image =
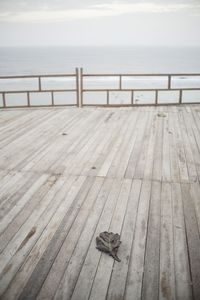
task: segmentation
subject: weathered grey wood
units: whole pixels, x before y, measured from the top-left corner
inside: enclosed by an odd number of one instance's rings
[[[170,158],[171,174],[171,178],[172,182],[180,182],[180,172],[178,160],[177,146],[176,143],[175,130],[173,122],[174,114],[175,113],[168,114],[169,122],[169,142]]]
[[[152,126],[150,134],[150,139],[149,141],[148,150],[146,155],[146,159],[144,173],[144,179],[146,179],[151,180],[152,178],[153,167],[154,161],[154,155],[155,149],[157,146],[157,142],[156,138],[158,122],[157,121],[157,113],[154,109],[154,116],[152,122]]]
[[[134,147],[131,154],[128,164],[126,172],[126,178],[133,178],[138,160],[140,153],[141,153],[143,138],[147,124],[149,116],[150,115],[146,112],[142,113],[140,113],[138,122],[136,125],[136,129],[134,132],[136,140],[135,139]]]
[[[179,112],[179,121],[182,137],[184,145],[186,160],[187,161],[188,175],[191,182],[196,181],[197,179],[197,173],[191,148],[188,135],[187,134],[187,130],[185,126],[182,114],[182,112]]]
[[[8,244],[1,254],[1,258],[0,262],[2,273],[1,271],[0,291],[4,292],[10,282],[11,278],[10,269],[12,272],[12,276],[15,274],[35,243],[38,239],[54,213],[56,204],[57,205],[56,201],[52,203],[54,197],[64,183],[64,178],[60,178],[54,183],[53,181],[51,184],[51,188],[42,200],[16,234]],[[8,270],[8,265],[9,267],[9,273]]]
[[[170,156],[170,148],[169,139],[170,131],[169,133],[168,115],[169,115],[167,112],[166,117],[163,118],[163,141],[162,158],[162,180],[170,182],[171,180],[171,173]]]
[[[188,172],[187,164],[185,155],[184,144],[182,140],[181,132],[180,130],[180,126],[178,122],[178,113],[174,114],[173,122],[173,126],[175,127],[175,132],[176,144],[178,163],[179,163],[180,177],[181,181],[186,182],[188,182],[189,179]]]
[[[94,280],[89,299],[97,299],[95,300],[105,299],[109,283],[109,281],[113,267],[114,261],[112,258],[107,255],[101,255],[100,261],[98,267]],[[119,200],[117,204],[109,230],[112,232],[117,233],[121,233],[123,223],[124,219],[124,215],[126,211],[131,187],[131,180],[127,179],[125,179],[123,183],[121,191],[120,190]],[[121,253],[119,248],[118,254],[120,258],[121,257]]]
[[[141,149],[137,164],[135,169],[134,178],[140,178],[138,179],[144,178],[144,175],[145,165],[147,162],[147,152],[149,148],[149,146],[151,135],[152,126],[154,126],[154,111],[148,113],[149,115],[149,117],[145,132],[143,139],[143,142],[141,146]]]
[[[97,198],[97,200],[95,204],[92,208],[90,216],[87,221],[80,237],[77,244],[73,254],[67,267],[65,271],[61,281],[58,287],[55,295],[55,299],[65,298],[66,299],[70,299],[72,294],[82,265],[84,261],[92,238],[94,233],[94,231],[97,225],[103,209],[108,197],[110,187],[113,181],[112,179],[107,179],[104,183]]]
[[[190,113],[183,111],[183,115],[185,123],[185,125],[187,129],[188,137],[191,147],[195,164],[196,169],[198,176],[198,180],[200,177],[200,163],[199,165],[200,155],[199,148],[197,142],[198,141],[195,136],[193,128],[195,127],[195,124],[193,120],[193,111],[195,110],[191,110]]]
[[[196,300],[200,298],[200,271],[199,273],[200,267],[200,241],[199,234],[198,225],[196,217],[194,205],[190,192],[190,185],[188,184],[181,184],[183,202],[184,206],[185,223],[186,227],[186,233],[190,263],[190,268],[191,272],[192,282],[191,284],[193,289],[194,299]]]
[[[159,279],[160,247],[160,233],[161,203],[160,198],[161,200],[161,183],[154,181],[152,184],[152,188],[151,195],[149,215],[148,226],[147,241],[145,257],[144,268],[143,282],[142,289],[142,299],[159,299]]]
[[[37,144],[36,142],[36,151],[32,151],[30,155],[24,160],[21,163],[18,167],[18,169],[22,169],[24,171],[28,171],[32,170],[34,171],[38,171],[37,165],[39,165],[47,155],[54,143],[58,143],[61,138],[61,140],[64,138],[63,133],[69,132],[68,131],[68,129],[73,128],[73,125],[75,125],[78,119],[78,115],[76,115],[64,119],[68,120],[66,124],[64,120],[64,122],[61,122],[61,126],[57,126],[57,123],[55,119],[55,123],[51,124],[54,126],[48,128],[47,135],[46,133],[44,137],[43,135],[43,143],[41,144]],[[48,170],[48,166],[46,166],[46,170]],[[52,173],[60,173],[58,172],[53,172],[52,170]]]
[[[19,146],[18,147],[18,159],[13,161],[11,156],[11,160],[9,168],[14,168],[22,169],[25,161],[26,165],[30,158],[33,163],[32,156],[39,158],[40,162],[44,163],[44,158],[49,151],[48,147],[52,147],[54,143],[58,142],[63,139],[62,132],[65,131],[64,126],[69,123],[70,125],[71,120],[67,121],[65,115],[65,120],[60,120],[59,126],[57,126],[57,119],[55,115],[50,123],[47,120],[46,124],[41,125],[41,127],[34,129],[30,136],[29,132],[28,136],[24,136],[23,140],[18,141]],[[22,146],[24,149],[24,155],[21,154],[21,150]],[[26,166],[24,169],[26,171],[31,169]],[[42,154],[42,160],[40,155],[40,154]],[[33,167],[32,169],[34,172],[35,170]],[[34,161],[34,166],[36,165]],[[72,121],[73,123],[73,116]],[[38,167],[37,170],[38,172]]]
[[[99,262],[101,256],[101,252],[95,249],[96,245],[95,237],[91,243],[91,244],[86,257],[83,267],[81,271],[74,290],[72,297],[72,299],[88,299],[90,292]],[[119,195],[121,188],[122,180],[116,180],[112,186],[105,206],[94,234],[94,237],[98,236],[101,232],[105,231],[109,231],[110,224],[112,220],[113,215],[113,211],[114,211],[118,201],[120,202]]]
[[[35,269],[21,294],[21,299],[26,298],[35,299],[41,288],[41,299],[44,291],[44,295],[50,298],[55,294],[57,287],[61,279],[66,266],[67,265],[79,237],[86,218],[87,218],[92,205],[102,185],[103,181],[98,179],[94,182],[93,178],[88,178],[70,207],[44,253],[40,259]],[[79,219],[79,213],[82,218]],[[69,243],[68,238],[71,242]]]
[[[118,124],[114,123],[116,122],[111,122],[110,126],[108,128],[107,123],[111,119],[112,115],[108,114],[110,115],[104,115],[106,116],[105,120],[103,117],[102,119],[104,122],[97,128],[96,132],[90,140],[90,142],[82,149],[86,151],[84,155],[84,161],[82,158],[82,163],[78,161],[78,165],[76,160],[75,158],[76,163],[76,167],[74,168],[74,172],[77,172],[85,175],[94,176],[98,171],[99,165],[103,164],[102,163],[102,159],[104,155],[104,151],[106,152],[107,148],[112,142],[112,136],[115,132],[115,130],[119,129],[121,126],[120,118]],[[114,127],[115,125],[115,129],[114,131]]]
[[[15,299],[19,296],[26,284],[31,274],[44,253],[55,233],[69,209],[83,184],[86,178],[82,177],[78,178],[72,176],[68,178],[64,178],[63,184],[61,188],[56,195],[54,203],[52,205],[55,212],[48,225],[42,233],[39,239],[34,246],[29,255],[29,258],[25,260],[24,264],[21,266],[20,271],[16,275],[12,283],[12,289],[8,289],[4,296],[5,298],[10,299]],[[67,202],[66,199],[66,194],[67,196]],[[14,287],[14,292],[12,290]]]
[[[111,149],[108,153],[98,173],[96,174],[99,176],[107,176],[108,173],[113,161],[115,158],[118,152],[123,141],[124,135],[126,131],[128,128],[129,123],[129,119],[127,114],[125,114],[126,118],[124,121],[127,124],[124,126],[122,126],[122,129],[119,133],[118,131],[118,136],[113,144]],[[134,121],[136,117],[137,118],[138,111],[134,116]],[[122,110],[121,114],[125,113]]]
[[[26,192],[34,183],[34,182],[38,176],[37,175],[33,173],[28,173],[25,177],[23,173],[22,172],[23,175],[21,179],[14,187],[14,193],[9,190],[3,198],[3,201],[0,206],[0,220],[2,220],[16,204],[22,198]]]
[[[152,179],[161,181],[162,177],[162,153],[163,135],[163,117],[159,117],[157,111],[157,124],[158,122],[157,128],[156,139],[156,143],[154,149],[154,155],[153,166]]]
[[[187,245],[185,227],[183,209],[181,190],[180,184],[176,183],[172,185],[172,194],[173,214],[174,224],[173,222],[174,230],[174,251],[175,271],[176,293],[176,299],[182,299],[189,300],[193,298],[192,295],[191,282],[189,266],[189,261]]]
[[[107,299],[123,299],[126,284],[126,280],[130,259],[131,249],[135,232],[135,226],[138,208],[138,204],[140,195],[141,187],[141,180],[134,180],[131,189],[129,197],[127,209],[122,230],[121,237],[122,243],[120,251],[122,256],[120,263],[114,263],[114,267],[112,271],[111,277],[107,294]]]
[[[57,140],[50,144],[50,146],[47,150],[47,152],[45,156],[34,166],[34,170],[38,170],[42,171],[47,169],[48,170],[54,162],[58,159],[62,158],[63,153],[65,156],[70,153],[74,151],[75,150],[77,146],[81,147],[81,141],[84,141],[85,138],[92,128],[99,125],[95,124],[96,116],[89,115],[85,120],[84,116],[80,116],[73,125],[72,128],[69,128],[69,134],[68,132],[68,128],[63,131],[68,133],[68,134],[65,139],[61,134]],[[89,125],[86,119],[90,119]],[[71,138],[73,142],[72,144],[71,142]]]
[[[161,200],[161,226],[160,249],[160,272],[159,295],[159,299],[175,299],[175,282],[174,261],[174,252],[173,229],[173,221],[172,208],[171,183],[162,183]]]
[[[118,167],[124,155],[124,152],[128,146],[129,149],[129,144],[130,142],[132,147],[134,144],[135,138],[134,136],[132,138],[132,129],[132,125],[133,127],[136,121],[136,126],[138,126],[136,120],[138,119],[138,115],[134,115],[136,116],[133,116],[133,120],[131,123],[130,119],[130,115],[127,119],[127,125],[126,123],[127,128],[126,131],[123,136],[118,149],[112,162],[108,171],[107,176],[111,177],[115,177],[118,171]],[[135,131],[134,135],[137,133]],[[133,138],[132,142],[131,140]]]
[[[37,111],[32,111],[32,114],[27,114],[22,118],[18,119],[13,125],[13,123],[8,126],[5,129],[3,126],[2,131],[0,143],[0,147],[3,147],[11,142],[18,137],[22,136],[24,134],[29,131],[40,123],[42,123],[45,119],[49,119],[50,115],[54,116],[52,115],[54,114],[50,111],[46,111],[46,113],[43,112],[39,110],[35,110]]]
[[[1,237],[1,238],[5,236],[6,240],[9,236],[9,225],[15,224],[14,229],[15,230],[19,228],[20,228],[23,223],[24,219],[26,220],[29,216],[38,203],[47,192],[49,188],[49,184],[47,180],[48,176],[49,175],[43,174],[31,187],[23,196],[20,200],[8,213],[1,221],[1,234],[4,233]],[[1,252],[3,243],[1,239]],[[16,217],[15,222],[12,222],[15,217]],[[24,218],[23,219],[22,212],[24,216]],[[11,233],[13,233],[13,230],[11,230]],[[35,200],[32,200],[32,196],[33,198]],[[19,226],[18,224],[19,221]]]
[[[27,299],[78,299],[174,299],[187,300],[200,298],[200,253],[200,203],[199,199],[200,187],[200,110],[199,105],[120,108],[85,108],[81,109],[61,108],[1,110],[0,115],[0,265],[0,298],[4,300]],[[95,249],[95,237],[104,230],[118,232],[122,241],[118,254],[122,260],[119,264],[111,257]]]
[[[146,243],[147,229],[147,224],[149,212],[149,208],[151,189],[151,181],[143,181],[142,186],[139,202],[138,210],[137,215],[136,225],[131,254],[128,273],[127,276],[127,282],[125,292],[124,299],[140,299],[142,290],[142,280],[144,269],[144,263]]]

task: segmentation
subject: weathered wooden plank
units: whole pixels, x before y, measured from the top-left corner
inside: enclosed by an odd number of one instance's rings
[[[159,280],[160,258],[160,234],[161,202],[161,183],[154,181],[152,184],[151,196],[150,205],[148,225],[147,241],[146,248],[144,267],[143,283],[142,288],[142,299],[155,299],[153,300],[159,299]]]
[[[112,258],[107,255],[101,255],[101,256],[96,274],[94,280],[89,299],[97,299],[95,300],[105,299],[113,266],[114,262]],[[127,209],[127,205],[131,188],[131,183],[133,182],[129,179],[125,179],[123,183],[121,191],[120,190],[119,200],[116,207],[111,223],[109,230],[110,231],[116,233],[121,233],[122,228],[124,219],[124,216]],[[122,254],[119,248],[119,256],[120,258]]]
[[[16,139],[11,143],[7,146],[3,148],[0,152],[4,158],[2,162],[1,166],[5,168],[6,167],[13,168],[23,163],[23,161],[27,161],[31,155],[31,154],[35,155],[35,151],[40,152],[42,147],[47,144],[48,145],[51,141],[50,146],[56,139],[60,140],[58,139],[63,136],[60,134],[55,134],[59,132],[63,126],[67,121],[65,113],[64,113],[58,124],[57,120],[56,115],[54,115],[41,124],[40,124],[17,139]]]
[[[27,113],[22,117],[24,118],[16,119],[18,120],[14,123],[8,124],[10,125],[5,128],[3,127],[2,131],[0,131],[0,148],[4,147],[10,143],[17,138],[21,136],[27,132],[31,130],[37,125],[37,126],[45,120],[47,119],[49,120],[51,115],[53,116],[54,113],[50,111],[38,110],[35,111],[32,111],[32,113]]]
[[[170,182],[171,180],[171,172],[170,157],[170,153],[169,136],[169,129],[168,118],[168,114],[165,115],[167,116],[163,118],[163,141],[162,158],[162,180]]]
[[[61,188],[55,196],[55,200],[52,204],[51,209],[55,212],[39,238],[29,255],[12,281],[12,286],[6,292],[3,297],[6,299],[16,299],[20,294],[25,286],[37,264],[48,246],[56,231],[60,225],[64,217],[67,213],[74,200],[82,187],[83,183],[86,179],[83,177],[77,178],[73,176],[68,177],[70,178],[64,178],[63,184]],[[4,283],[8,282],[11,279],[14,272],[14,267],[16,259],[14,256],[14,260],[11,267],[9,271],[3,279]],[[45,217],[47,214],[45,212]]]
[[[139,202],[138,210],[137,214],[136,225],[131,254],[128,273],[127,275],[127,279],[125,292],[124,299],[140,299],[141,295],[142,287],[142,281],[144,269],[144,263],[146,243],[147,231],[147,224],[149,212],[149,208],[151,189],[151,181],[143,181],[142,186]]]
[[[145,133],[143,138],[143,142],[141,147],[142,151],[140,151],[140,153],[137,164],[135,169],[134,178],[136,178],[140,179],[144,178],[145,164],[147,163],[147,159],[150,157],[147,157],[149,148],[149,145],[152,141],[152,137],[151,132],[152,134],[152,128],[154,127],[155,123],[155,115],[154,111],[150,111],[152,112],[149,112],[149,119],[146,128]]]
[[[161,200],[161,226],[160,249],[160,272],[159,295],[159,299],[175,299],[175,281],[174,260],[174,254],[173,231],[173,221],[172,206],[171,183],[162,183]]]
[[[23,197],[27,190],[31,188],[35,181],[38,176],[37,174],[29,173],[27,175],[23,174],[23,175],[20,181],[14,186],[14,190],[10,189],[7,192],[3,198],[4,198],[0,206],[0,220],[1,220],[9,213],[19,200]]]
[[[131,119],[130,123],[128,126],[127,130],[128,136],[123,140],[122,155],[120,158],[120,160],[117,164],[118,166],[116,169],[116,176],[121,178],[125,177],[126,170],[129,165],[130,162],[129,161],[132,154],[132,152],[136,142],[136,136],[138,123],[138,115],[134,114]]]
[[[125,175],[126,178],[133,178],[134,176],[135,171],[136,167],[141,151],[142,144],[143,140],[143,135],[144,137],[146,127],[148,123],[149,117],[149,113],[145,112],[139,114],[139,119],[136,125],[136,129],[135,129],[133,134],[134,140],[134,146],[129,159]]]
[[[192,286],[193,290],[194,298],[196,300],[200,298],[200,271],[199,273],[200,267],[200,251],[199,253],[200,246],[200,242],[198,226],[193,200],[191,196],[190,189],[191,188],[189,184],[181,184],[182,193],[182,197],[184,206],[184,212],[186,229],[186,233],[188,248],[190,262],[190,266],[192,281]]]
[[[152,177],[153,180],[157,180],[161,181],[162,177],[162,153],[163,135],[163,117],[159,117],[157,112],[157,127],[156,140],[156,144],[154,150],[153,170]]]
[[[81,142],[85,142],[85,139],[88,134],[88,131],[91,135],[93,133],[95,129],[98,125],[98,121],[96,120],[100,119],[100,114],[96,116],[96,114],[90,114],[88,117],[90,121],[89,124],[82,115],[79,117],[79,121],[75,123],[74,128],[71,128],[72,133],[71,131],[67,137],[63,139],[63,136],[59,136],[50,146],[45,156],[37,163],[36,163],[32,169],[36,171],[39,170],[39,171],[43,171],[50,168],[52,164],[56,162],[57,164],[57,160],[61,158],[62,160],[62,156],[64,153],[64,156],[69,158],[73,153],[74,156],[74,149],[76,152],[78,148],[82,147],[82,146]]]
[[[51,124],[48,128],[47,134],[43,135],[42,137],[42,141],[41,143],[41,138],[38,138],[38,143],[36,143],[35,148],[36,150],[31,152],[29,156],[24,159],[17,167],[18,169],[22,169],[24,171],[28,171],[32,170],[34,171],[38,171],[37,165],[48,155],[48,153],[55,143],[59,143],[60,140],[66,139],[66,136],[63,135],[63,133],[66,134],[66,132],[73,130],[73,126],[76,126],[78,120],[80,119],[78,115],[76,114],[75,116],[68,118],[60,124],[59,126],[55,123],[56,124]],[[60,173],[58,172],[53,172],[52,170],[52,173]],[[57,157],[58,160],[61,157]],[[48,169],[48,166],[45,168]],[[68,120],[67,122],[66,124],[66,120]]]
[[[172,182],[180,182],[180,173],[178,159],[178,155],[176,147],[175,129],[174,127],[173,120],[174,114],[172,113],[168,115],[169,121],[169,142],[170,158],[171,174],[171,178]]]
[[[180,128],[184,145],[186,159],[187,163],[189,180],[192,182],[197,180],[197,173],[192,152],[189,141],[189,138],[187,134],[187,129],[185,126],[183,118],[182,112],[179,112],[179,120]]]
[[[135,226],[137,215],[139,198],[140,196],[141,186],[142,182],[139,180],[134,180],[131,189],[129,197],[127,209],[126,213],[121,234],[121,239],[122,243],[120,247],[121,263],[114,263],[109,284],[109,287],[107,293],[107,299],[123,299],[126,284],[126,280],[130,259],[131,249],[134,236],[135,232]]]
[[[176,286],[175,284],[176,292],[176,299],[184,300],[188,300],[193,299],[191,286],[191,282],[189,264],[188,251],[187,247],[185,227],[183,209],[181,190],[180,184],[176,183],[172,185],[172,196],[173,210],[174,244],[174,251],[175,273],[175,278]]]
[[[143,178],[147,180],[151,180],[152,179],[153,167],[154,159],[154,155],[155,147],[157,147],[157,142],[156,138],[157,132],[158,120],[156,111],[154,111],[154,115],[152,123],[152,127],[151,129],[149,143],[147,152],[146,157],[145,167],[144,172]]]
[[[85,183],[85,184],[78,194],[72,205],[62,221],[54,236],[37,265],[34,271],[26,285],[20,297],[23,299],[29,297],[29,299],[35,299],[38,294],[38,299],[42,299],[46,297],[50,299],[54,296],[64,272],[78,241],[84,226],[101,188],[104,180],[99,178],[94,179],[92,178],[88,178]]]
[[[112,134],[113,136],[115,132],[114,129],[114,125],[116,130],[120,128],[121,123],[120,118],[118,124],[114,123],[116,122],[111,122],[112,116],[112,114],[108,114],[110,115],[106,115],[105,114],[106,118],[102,117],[103,123],[101,122],[100,126],[97,129],[95,133],[93,133],[92,137],[89,141],[85,146],[85,147],[81,149],[79,157],[79,159],[78,160],[76,156],[74,160],[75,162],[75,166],[72,171],[74,173],[86,175],[93,176],[97,173],[99,164],[101,164],[101,162],[104,151],[106,151],[106,147],[110,147],[109,146],[112,141]]]
[[[101,256],[101,252],[95,249],[96,245],[95,237],[91,243],[85,260],[78,279],[74,290],[71,299],[88,299],[90,292],[96,272],[99,262]],[[98,236],[101,232],[105,231],[109,231],[110,224],[112,220],[113,215],[113,211],[114,211],[118,201],[120,201],[119,195],[122,183],[122,180],[115,180],[109,194],[108,199],[105,206],[94,234],[94,237]]]
[[[187,133],[189,141],[192,151],[195,164],[196,170],[198,175],[198,179],[200,179],[200,163],[199,165],[200,157],[200,153],[196,138],[193,129],[194,125],[191,124],[193,124],[192,111],[189,113],[188,113],[184,111],[183,110],[183,114],[185,126],[187,129]]]
[[[1,268],[0,281],[1,298],[6,300],[25,299],[50,299],[54,298],[91,299],[199,299],[200,291],[199,279],[200,259],[199,251],[200,245],[200,204],[199,200],[200,186],[198,180],[200,176],[200,110],[198,105],[192,106],[188,105],[177,107],[143,107],[116,109],[59,109],[33,110],[2,110],[0,118],[0,151],[1,155],[0,172],[0,264]],[[95,249],[95,237],[103,230],[118,231],[121,235],[122,244],[119,250],[120,263],[115,262],[107,255],[103,254]],[[131,178],[123,179],[124,175]]]
[[[189,180],[187,164],[185,154],[184,145],[181,134],[179,122],[178,124],[178,113],[177,113],[173,115],[173,125],[175,129],[174,135],[176,142],[176,148],[178,161],[180,174],[180,180],[183,182],[188,182]]]
[[[89,218],[88,218],[81,235],[67,267],[64,273],[61,281],[58,287],[55,295],[55,299],[65,298],[66,299],[70,299],[80,272],[82,265],[84,262],[90,244],[93,237],[94,231],[97,225],[108,197],[109,193],[113,180],[108,178],[104,183],[95,203],[90,212]]]
[[[39,178],[35,183],[20,200],[9,212],[1,221],[0,224],[0,233],[3,233],[4,231],[12,221],[14,218],[14,217],[18,215],[18,214],[21,210],[31,198],[35,193],[46,181],[48,177],[48,175],[44,174],[43,175],[39,177]],[[45,192],[47,192],[49,188],[49,185],[47,184],[45,185],[45,189],[44,193],[43,190],[41,194],[43,196]],[[37,197],[39,197],[38,194]]]
[[[17,270],[22,263],[25,258],[38,239],[51,218],[54,213],[56,202],[52,203],[53,200],[56,194],[64,182],[64,178],[60,178],[55,182],[51,182],[49,190],[42,200],[37,206],[29,217],[16,234],[8,244],[1,254],[0,264],[2,272],[1,271],[0,289],[1,293],[5,290],[9,282],[10,278],[8,271],[12,268],[12,275],[14,275]],[[11,261],[14,260],[14,263]]]
[[[127,148],[130,149],[133,147],[135,140],[135,136],[134,138],[135,132],[132,137],[133,124],[134,125],[138,118],[138,113],[137,115],[133,114],[133,122],[131,122],[130,115],[127,119],[126,124],[126,130],[123,136],[122,137],[120,144],[118,147],[118,149],[115,153],[115,155],[108,171],[107,176],[110,177],[116,177],[119,171],[118,168],[122,159],[124,162],[124,152],[127,151]],[[129,159],[130,153],[125,158],[125,167],[126,169],[127,160]],[[137,126],[138,126],[137,122],[136,125]],[[124,175],[120,176],[123,177],[123,176]]]
[[[42,158],[46,157],[46,152],[43,150],[49,147],[53,147],[54,143],[58,143],[59,139],[64,141],[62,134],[65,125],[69,123],[73,122],[73,117],[68,120],[64,114],[59,123],[58,124],[56,116],[51,117],[54,120],[48,120],[40,126],[38,126],[33,130],[24,135],[19,139],[15,140],[11,145],[11,150],[6,150],[6,154],[10,153],[9,157],[4,163],[3,167],[9,167],[10,169],[15,168],[22,169],[24,166],[24,162],[27,164],[28,161],[32,160],[32,154],[34,157],[41,158],[39,154],[42,154]],[[13,161],[13,157],[12,153],[15,146],[15,158]],[[24,168],[25,171],[29,170],[28,168]]]
[[[123,117],[124,123],[121,130],[117,132],[117,137],[110,150],[107,154],[105,159],[98,173],[96,174],[99,176],[107,176],[109,170],[112,164],[112,162],[117,155],[117,153],[119,150],[123,140],[124,136],[125,133],[128,128],[130,120],[129,122],[129,119],[128,112],[121,112],[121,114],[124,113],[125,115],[125,120]],[[135,118],[138,113],[137,111],[134,115],[134,120]],[[117,121],[118,123],[118,120]]]

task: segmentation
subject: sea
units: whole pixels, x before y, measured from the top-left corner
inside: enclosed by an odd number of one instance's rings
[[[181,74],[180,78],[174,77],[172,83],[172,88],[180,87],[194,88],[199,90],[188,91],[184,91],[183,96],[185,102],[200,102],[200,76],[188,76],[185,74],[200,74],[200,48],[184,47],[185,48],[169,47],[162,48],[156,47],[54,47],[24,47],[0,48],[0,76],[42,75],[69,74],[75,73],[75,68],[83,68],[83,74],[171,74]],[[133,89],[142,88],[148,89],[157,87],[158,88],[166,87],[167,83],[167,77],[145,77],[123,77],[122,82],[123,88],[129,88]],[[7,91],[17,91],[32,90],[37,80],[33,79],[28,81],[22,78],[14,79],[0,79],[0,92]],[[116,77],[102,77],[88,77],[83,82],[84,89],[107,88],[116,88]],[[53,86],[70,86],[70,79],[73,87],[75,83],[75,78],[65,77],[52,77],[47,79],[47,82],[42,79],[42,88],[47,83],[49,89],[53,89]],[[99,93],[93,94],[91,92],[84,94],[84,103],[90,104],[101,103],[106,103],[105,94]],[[155,101],[155,92],[140,92],[136,97],[137,92],[134,94],[138,103],[150,103]],[[6,95],[6,103],[22,105],[22,98],[26,95]],[[127,94],[120,93],[120,100],[119,94],[113,92],[111,97],[114,97],[113,104],[122,104],[128,102]],[[179,101],[179,92],[176,91],[170,94],[172,99],[168,99],[166,92],[164,102],[172,101],[173,103]],[[42,104],[41,94],[34,94],[34,100],[37,105]],[[62,104],[66,102],[66,93],[63,99],[57,101]],[[3,98],[0,94],[0,106],[3,106]],[[43,104],[48,103],[50,100],[44,100]],[[49,97],[47,92],[43,97]],[[25,104],[28,99],[24,99]],[[71,97],[68,92],[67,96]],[[58,96],[61,97],[61,92]]]
[[[200,73],[200,48],[188,47],[118,47],[54,47],[51,46],[47,47],[12,47],[8,48],[4,47],[0,47],[0,76],[21,75],[59,74],[64,74],[73,72],[76,67],[84,69],[84,72],[109,73],[195,73]]]

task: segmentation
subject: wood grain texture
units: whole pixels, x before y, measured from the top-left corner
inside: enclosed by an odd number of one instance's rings
[[[4,300],[29,299],[45,300],[54,299],[71,299],[75,300],[96,299],[119,300],[123,299],[150,300],[163,299],[198,300],[200,296],[200,200],[200,105],[179,106],[120,108],[53,108],[0,110],[0,298]],[[112,257],[95,249],[95,238],[103,231],[112,231],[120,234],[122,243],[118,252],[121,262],[114,261]]]

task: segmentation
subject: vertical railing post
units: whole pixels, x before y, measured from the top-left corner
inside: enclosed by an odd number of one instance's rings
[[[171,88],[171,75],[169,75],[168,78],[168,90],[172,89]]]
[[[31,93],[27,92],[27,102],[29,108],[30,106],[30,94]]]
[[[38,79],[38,83],[39,91],[41,91],[41,77],[39,75]]]
[[[54,106],[54,92],[52,90],[51,94],[52,106]]]
[[[158,90],[154,91],[156,92],[155,97],[155,105],[159,104],[158,103]]]
[[[132,89],[131,94],[131,104],[133,107],[134,101],[134,91]]]
[[[119,90],[123,89],[122,88],[122,77],[123,76],[119,75]]]
[[[83,68],[80,68],[80,107],[84,106],[83,105]]]
[[[109,90],[107,90],[107,106],[109,106]]]
[[[79,97],[79,69],[77,68],[75,69],[76,77],[76,88],[77,102],[77,107],[80,107],[80,103],[79,100],[80,102]]]
[[[6,106],[5,93],[2,93],[3,102],[3,106],[5,109]]]
[[[182,90],[180,89],[179,104],[182,104]]]

